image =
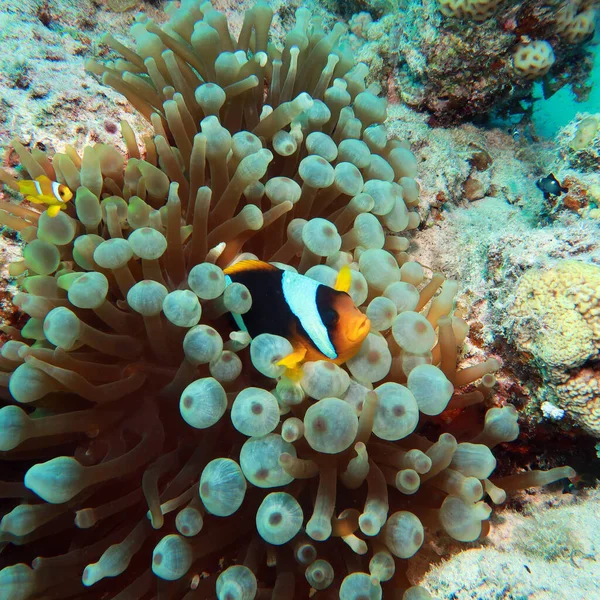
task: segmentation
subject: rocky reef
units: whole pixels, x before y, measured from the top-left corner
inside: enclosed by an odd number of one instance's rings
[[[493,600],[501,594],[518,599],[541,597],[566,598],[581,600],[596,596],[595,573],[597,568],[596,551],[598,544],[598,517],[595,508],[600,500],[597,492],[592,492],[589,502],[584,503],[570,498],[553,507],[554,501],[539,498],[525,510],[524,514],[506,513],[494,524],[486,546],[467,550],[458,555],[453,560],[437,564],[427,575],[424,582],[441,598],[451,597],[461,600],[476,597],[482,600]]]
[[[592,66],[585,44],[593,36],[596,12],[594,6],[577,2],[545,2],[531,1],[518,3],[487,1],[447,1],[425,0],[424,2],[408,1],[378,17],[381,3],[366,2],[370,10],[354,16],[350,21],[352,40],[360,58],[371,64],[375,77],[389,82],[390,89],[409,106],[429,112],[433,124],[448,125],[492,114],[522,114],[530,108],[533,81],[543,79],[544,93],[549,96],[565,85],[570,85],[577,95],[584,97],[589,90],[586,83]]]

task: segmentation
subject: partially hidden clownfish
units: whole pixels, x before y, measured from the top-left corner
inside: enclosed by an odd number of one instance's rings
[[[17,181],[20,193],[26,196],[27,201],[37,204],[43,204],[48,206],[47,212],[50,217],[55,217],[62,210],[66,210],[67,204],[73,197],[72,191],[65,185],[53,181],[45,175],[40,175],[34,180],[23,180]]]
[[[330,287],[304,275],[282,270],[271,264],[256,260],[243,260],[225,269],[226,283],[238,282],[246,286],[252,297],[252,308],[243,315],[233,314],[236,324],[253,338],[263,333],[278,335],[289,340],[294,352],[277,363],[293,371],[301,363],[307,361],[327,360],[341,365],[356,354],[370,330],[370,321],[354,304],[348,292],[351,284],[351,270],[347,265],[340,270],[334,288]]]

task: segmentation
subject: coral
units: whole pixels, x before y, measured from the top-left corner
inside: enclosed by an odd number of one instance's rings
[[[563,383],[548,386],[551,393],[547,394],[557,403],[561,405],[571,417],[586,430],[596,437],[600,436],[600,374],[595,366],[581,368],[572,375]]]
[[[548,562],[553,562],[570,557],[572,553],[584,553],[578,539],[579,533],[572,519],[566,519],[564,514],[557,513],[557,511],[541,512],[533,510],[528,512],[532,513],[532,520],[521,527],[515,532],[515,545],[525,555],[531,557],[539,557]]]
[[[597,10],[593,9],[588,9],[576,15],[572,22],[565,32],[565,37],[568,42],[572,44],[576,44],[590,38],[593,34],[595,30],[595,24],[597,17]]]
[[[433,0],[422,2],[411,1],[391,19],[389,14],[369,24],[362,36],[374,57],[375,74],[383,79],[386,74],[401,99],[411,107],[431,113],[433,124],[448,125],[488,116],[510,116],[524,113],[532,100],[533,82],[513,67],[513,57],[520,45],[535,40],[548,40],[552,45],[552,53],[546,48],[543,56],[539,53],[546,71],[553,53],[556,60],[543,81],[546,96],[566,85],[572,85],[575,90],[583,89],[592,67],[584,43],[589,37],[572,44],[558,34],[562,26],[556,22],[556,7],[542,2],[515,3],[501,2],[446,2],[439,4]],[[380,55],[389,57],[391,69],[379,65]],[[372,32],[379,30],[385,34],[375,41]],[[464,12],[465,18],[454,18],[457,12]],[[467,11],[481,21],[465,16]],[[440,9],[450,16],[441,15]]]
[[[557,211],[563,207],[569,210],[576,212],[582,216],[589,215],[588,207],[595,202],[594,194],[594,189],[589,189],[585,182],[580,178],[573,175],[568,175],[562,179],[562,184],[568,191],[562,196],[548,199],[548,205],[554,205],[550,216],[554,217]]]
[[[597,117],[589,116],[578,123],[576,132],[571,144],[571,147],[575,150],[582,150],[588,146],[595,138],[600,125]]]
[[[124,12],[131,9],[138,4],[138,0],[108,0],[107,4],[110,9],[116,12]]]
[[[498,198],[487,198],[469,206],[446,212],[433,228],[420,233],[414,257],[436,269],[441,269],[464,282],[465,294],[471,301],[464,312],[484,347],[501,348],[516,371],[515,390],[524,382],[521,402],[527,406],[525,412],[537,421],[543,415],[539,405],[549,401],[569,418],[561,420],[561,427],[568,429],[574,424],[580,424],[593,435],[598,435],[596,364],[598,342],[597,317],[593,306],[600,262],[600,244],[595,221],[563,212],[549,226],[541,227],[521,210]],[[576,328],[566,331],[567,337],[558,334],[571,322]],[[588,293],[592,297],[587,307],[584,299]],[[578,293],[582,294],[580,304],[574,303]],[[471,348],[471,353],[477,357],[478,348]],[[586,279],[575,280],[583,272]],[[515,318],[515,302],[520,307]],[[524,274],[523,287],[519,287]]]
[[[2,203],[0,219],[21,233],[24,257],[8,267],[20,286],[13,303],[30,317],[22,328],[3,327],[10,339],[0,349],[2,479],[0,537],[7,566],[0,571],[0,597],[95,598],[193,597],[253,598],[257,595],[304,598],[324,588],[341,597],[426,596],[406,579],[406,561],[419,551],[428,533],[442,529],[457,541],[475,541],[485,530],[491,507],[483,501],[484,491],[498,504],[508,491],[575,476],[569,467],[488,481],[497,464],[492,448],[518,437],[517,412],[511,405],[488,409],[483,427],[468,432],[435,426],[437,415],[484,402],[500,364],[495,358],[457,370],[457,356],[469,329],[454,309],[457,284],[408,260],[409,238],[399,235],[418,226],[417,160],[403,142],[386,134],[386,101],[365,87],[365,70],[338,41],[344,29],[337,24],[330,33],[303,7],[281,50],[268,43],[273,12],[262,2],[247,11],[237,39],[232,37],[226,17],[207,3],[183,2],[163,27],[141,15],[133,26],[134,49],[107,35],[106,42],[124,58],[107,64],[89,60],[87,67],[120,92],[152,125],[154,134],[138,136],[126,120],[120,123],[127,158],[106,143],[49,155],[12,141],[28,178],[45,173],[73,189],[76,199],[54,219],[21,203]],[[305,363],[299,372],[288,373],[278,362],[291,351],[290,341],[267,333],[253,338],[233,327],[227,314],[242,315],[255,301],[241,283],[226,287],[222,268],[241,258],[261,257],[330,285],[345,264],[352,269],[351,299],[374,319],[372,330],[357,354],[341,367],[325,361]],[[1,170],[2,182],[14,189],[17,181]],[[461,389],[484,377],[480,392]]]
[[[595,23],[597,10],[593,7],[584,7],[584,10],[580,11],[581,4],[578,0],[570,0],[557,11],[555,19],[557,31],[561,37],[571,44],[577,44],[592,36],[595,30]]]
[[[471,201],[480,199],[484,197],[486,190],[484,185],[480,178],[473,174],[471,174],[465,182],[464,187],[464,194],[467,199]]]
[[[351,32],[359,38],[366,39],[370,28],[373,23],[373,19],[370,13],[362,11],[353,15],[349,20],[348,24]]]
[[[600,156],[600,136],[598,136],[598,124],[600,120],[600,114],[580,113],[567,125],[560,130],[557,140],[560,160],[556,163],[564,170],[566,166],[572,171],[567,174],[572,175],[585,182],[588,188],[600,184],[597,167]]]
[[[584,4],[579,0],[569,0],[564,3],[551,15],[555,31],[569,44],[578,44],[591,37],[595,30],[595,24],[597,11],[595,7]],[[444,16],[462,19],[470,19],[481,22],[490,18],[502,0],[437,0],[439,10]],[[505,20],[505,29],[519,28],[518,18]],[[523,15],[527,21],[535,21],[535,15],[528,16],[527,11],[531,11],[531,7],[525,7]]]
[[[377,83],[383,87],[387,87],[390,101],[393,101],[389,91],[393,91],[393,84],[394,74],[399,58],[399,41],[401,22],[396,12],[384,13],[379,19],[374,20],[370,13],[360,12],[352,16],[348,22],[349,28],[348,41],[357,59],[369,66],[369,80]]]
[[[103,86],[94,78],[83,73],[85,60],[98,53],[106,55],[108,49],[103,45],[102,36],[109,30],[119,32],[127,28],[132,14],[108,12],[103,2],[44,2],[27,1],[0,5],[0,40],[3,50],[0,60],[0,143],[5,149],[9,144],[11,137],[17,135],[23,142],[39,144],[52,151],[64,150],[65,140],[79,146],[92,142],[120,143],[120,137],[107,133],[103,125],[105,120],[117,122],[126,117],[140,134],[145,128],[144,122],[118,94]],[[151,7],[146,7],[154,19],[162,19],[164,14]]]
[[[518,74],[522,75],[528,78],[537,78],[546,74],[555,62],[555,56],[551,45],[546,41],[535,41],[528,44],[519,44],[516,49],[513,59],[514,67]]]
[[[511,333],[511,339],[520,351],[533,354],[533,358],[548,380],[554,382],[564,382],[570,371],[596,358],[600,349],[600,308],[596,290],[600,284],[600,267],[588,263],[572,260],[558,262],[553,268],[546,270],[531,269],[520,278],[513,302],[508,311],[508,317],[515,320]]]
[[[483,21],[490,17],[501,0],[438,0],[439,10],[444,16],[460,18],[470,18],[476,21]]]
[[[541,192],[535,185],[536,177],[556,161],[556,150],[549,144],[530,146],[526,141],[517,140],[499,129],[483,129],[467,123],[454,128],[439,128],[428,126],[426,116],[415,112],[402,105],[391,105],[388,110],[390,116],[389,129],[397,135],[402,134],[409,139],[420,166],[419,181],[421,191],[419,210],[422,221],[429,227],[443,218],[445,210],[465,204],[465,200],[476,200],[493,197],[524,208],[523,216],[533,223],[538,223],[547,214],[547,204]],[[460,254],[442,252],[438,258],[462,260]],[[427,265],[438,264],[427,257],[424,261]]]

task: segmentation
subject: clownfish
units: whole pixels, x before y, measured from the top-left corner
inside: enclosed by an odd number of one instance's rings
[[[35,204],[44,204],[48,206],[47,212],[50,217],[55,217],[62,210],[66,210],[67,205],[66,203],[72,199],[73,195],[72,191],[65,185],[51,180],[46,175],[40,175],[34,180],[23,180],[17,181],[20,193],[26,196],[26,199]]]
[[[341,365],[356,354],[370,330],[370,321],[354,304],[348,292],[351,282],[351,270],[347,265],[340,270],[334,288],[330,287],[304,275],[282,270],[268,263],[256,260],[243,260],[225,269],[226,284],[237,282],[246,286],[252,297],[252,308],[243,315],[233,314],[236,324],[253,338],[263,333],[278,335],[289,340],[294,352],[277,363],[293,371],[301,363],[307,361],[327,360]]]

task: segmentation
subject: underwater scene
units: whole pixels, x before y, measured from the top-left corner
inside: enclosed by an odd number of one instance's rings
[[[0,600],[600,600],[600,99],[599,4],[591,0],[0,0]]]

